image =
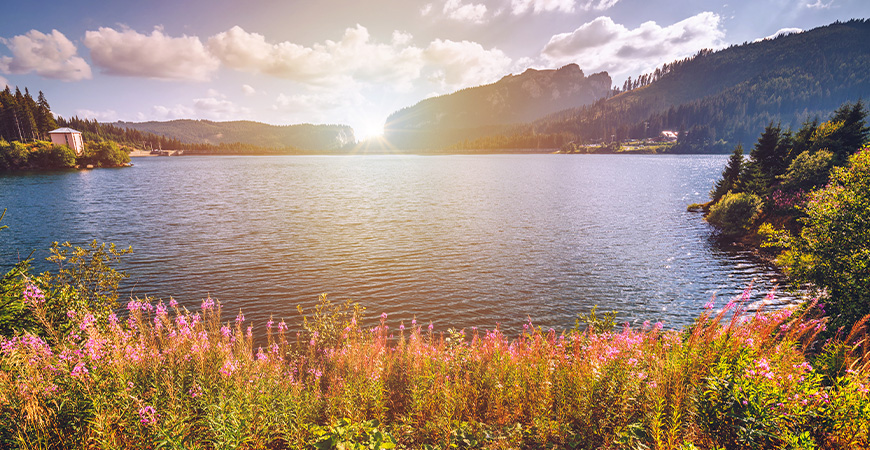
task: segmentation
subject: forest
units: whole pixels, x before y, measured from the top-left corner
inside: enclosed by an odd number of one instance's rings
[[[679,131],[680,140],[672,151],[677,153],[726,152],[737,143],[750,142],[771,122],[795,128],[807,120],[825,117],[845,101],[853,101],[870,96],[870,21],[859,19],[833,24],[804,32],[733,46],[720,51],[702,50],[692,57],[666,64],[652,72],[628,80],[608,98],[599,100],[591,105],[557,112],[529,124],[518,125],[507,131],[461,144],[465,148],[524,148],[530,144],[562,146],[570,142],[596,143],[657,137],[662,130]]]

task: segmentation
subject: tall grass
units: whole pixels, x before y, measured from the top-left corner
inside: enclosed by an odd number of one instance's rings
[[[73,331],[63,335],[52,329],[38,289],[30,285],[24,294],[34,315],[46,325],[45,337],[27,334],[0,342],[0,446],[7,448],[295,448],[648,448],[652,449],[735,448],[867,448],[870,423],[869,393],[870,351],[865,319],[847,336],[825,343],[815,338],[824,327],[823,313],[815,303],[797,309],[747,313],[740,298],[718,311],[707,309],[690,328],[671,332],[656,324],[596,331],[542,329],[529,322],[520,336],[508,337],[498,329],[436,332],[430,324],[395,324],[384,314],[376,327],[363,329],[359,310],[337,308],[328,303],[304,324],[308,332],[289,335],[285,322],[266,324],[266,346],[254,348],[253,331],[241,313],[233,322],[221,323],[221,304],[207,298],[196,312],[147,300],[130,300],[126,319],[112,315],[102,322],[86,311],[69,311]]]

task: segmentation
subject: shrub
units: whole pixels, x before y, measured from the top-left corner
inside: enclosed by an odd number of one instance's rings
[[[798,155],[789,166],[785,174],[780,176],[781,184],[781,189],[784,191],[793,192],[802,190],[809,191],[826,184],[828,180],[830,172],[835,160],[833,152],[825,150],[821,150],[814,152],[806,151]]]
[[[99,167],[120,167],[130,162],[129,154],[120,149],[118,145],[111,141],[103,141],[99,142],[90,142],[86,144],[83,152],[77,161],[81,165],[93,165]]]
[[[807,216],[803,221],[804,226],[799,235],[790,241],[787,249],[778,260],[796,282],[810,283],[820,290],[825,291],[832,325],[849,327],[870,312],[870,225],[870,146],[851,156],[849,166],[835,169],[829,186],[810,195],[810,200],[803,209]]]
[[[721,200],[712,206],[709,214],[706,218],[707,222],[714,226],[724,235],[736,235],[743,234],[749,231],[761,212],[762,200],[757,195],[746,193],[733,193],[729,192],[723,196]]]

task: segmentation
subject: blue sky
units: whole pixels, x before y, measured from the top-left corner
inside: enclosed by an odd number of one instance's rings
[[[497,81],[500,77],[530,68],[555,68],[575,62],[588,74],[606,70],[620,86],[626,77],[648,72],[662,63],[689,56],[702,48],[718,48],[774,35],[781,30],[806,30],[838,20],[870,17],[870,2],[863,0],[686,1],[636,0],[374,0],[354,1],[194,0],[156,1],[15,2],[4,6],[0,19],[0,82],[45,93],[56,115],[95,118],[101,121],[137,121],[188,118],[219,120],[249,119],[274,124],[315,123],[342,123],[352,125],[359,137],[378,133],[389,113],[430,96]]]

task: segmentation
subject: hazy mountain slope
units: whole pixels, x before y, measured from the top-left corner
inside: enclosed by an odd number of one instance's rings
[[[566,108],[590,103],[607,95],[610,90],[611,80],[607,73],[599,73],[586,77],[581,69],[575,63],[556,70],[539,70],[529,69],[518,75],[509,75],[492,84],[465,89],[451,94],[424,100],[415,105],[393,113],[387,120],[385,127],[385,137],[392,144],[400,148],[435,148],[450,145],[462,140],[471,139],[498,131],[507,125],[526,122]]]
[[[352,128],[342,125],[318,125],[306,124],[278,126],[249,121],[216,122],[205,120],[191,120],[185,119],[162,122],[116,122],[115,126],[133,129],[165,136],[188,144],[203,143],[216,144],[236,142],[264,147],[276,148],[289,146],[307,150],[326,150],[338,148],[355,141]]]

